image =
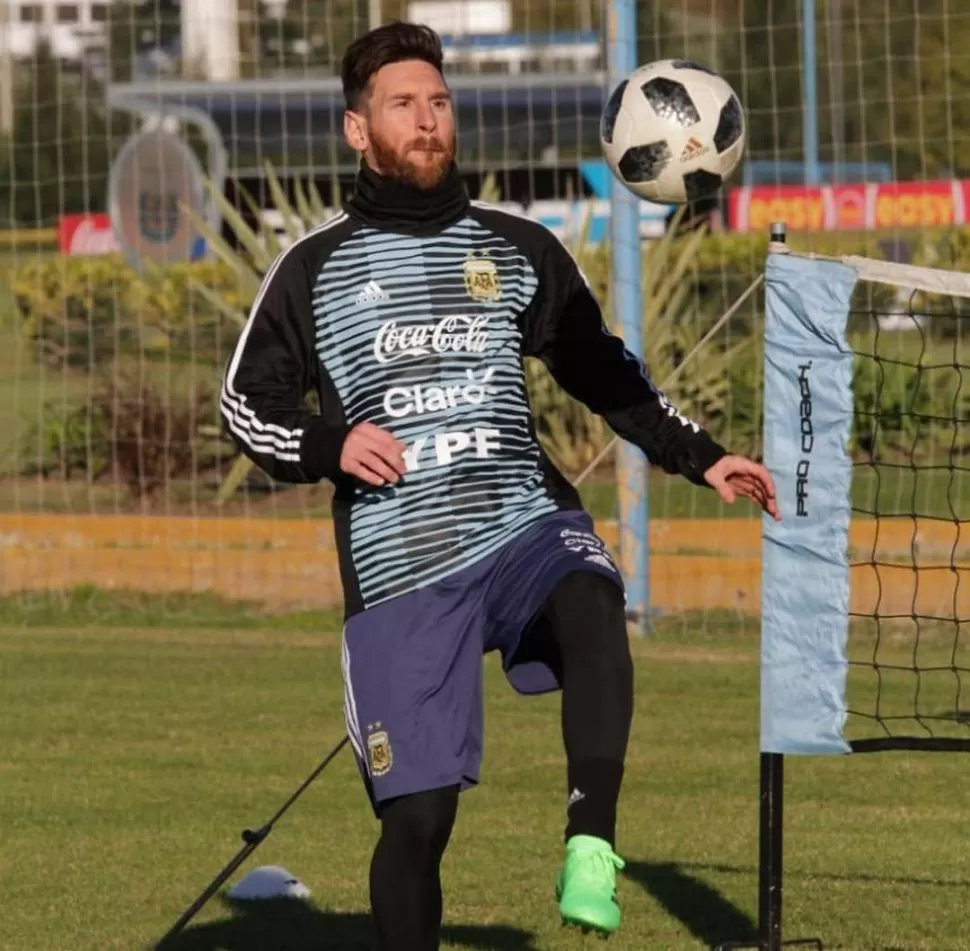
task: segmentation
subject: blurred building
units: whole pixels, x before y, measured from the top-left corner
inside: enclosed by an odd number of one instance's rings
[[[33,56],[39,46],[46,43],[57,58],[72,61],[80,61],[87,51],[104,43],[110,0],[2,0],[7,6],[7,18],[0,44],[14,59]]]
[[[524,73],[593,73],[603,67],[602,46],[599,36],[592,28],[591,4],[586,2],[589,12],[582,18],[585,27],[579,31],[547,32],[514,32],[511,0],[412,0],[407,7],[410,21],[427,24],[441,34],[447,70],[452,73],[502,74],[513,75]],[[585,5],[577,2],[580,9]]]

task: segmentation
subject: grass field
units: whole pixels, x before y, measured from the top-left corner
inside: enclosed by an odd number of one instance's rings
[[[265,822],[342,735],[338,617],[259,617],[247,608],[196,598],[121,603],[91,592],[79,601],[13,600],[0,603],[0,662],[6,691],[0,727],[0,824],[5,834],[0,870],[4,909],[1,946],[12,950],[74,951],[147,948],[166,929],[238,849],[240,830]],[[724,616],[685,626],[682,618],[661,622],[652,638],[633,642],[637,666],[637,710],[621,813],[620,849],[629,862],[620,882],[625,928],[606,946],[621,951],[701,949],[721,939],[750,937],[757,908],[758,672],[757,621]],[[970,855],[965,846],[970,809],[963,756],[884,754],[870,757],[787,759],[785,920],[787,937],[820,935],[828,948],[880,951],[953,951],[970,947],[965,906],[970,877]],[[492,660],[487,663],[487,723],[484,783],[465,796],[445,866],[447,948],[510,951],[574,951],[605,946],[559,927],[551,885],[559,860],[564,787],[556,697],[520,699],[510,691]],[[310,903],[237,910],[214,898],[177,946],[185,951],[298,951],[370,948],[365,873],[376,830],[346,749],[291,810],[246,865],[282,864],[310,885]]]

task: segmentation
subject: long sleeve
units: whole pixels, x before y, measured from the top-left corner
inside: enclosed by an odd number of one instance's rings
[[[311,301],[311,279],[303,256],[289,250],[279,258],[264,279],[226,371],[220,397],[220,408],[225,426],[237,447],[275,480],[292,483],[310,483],[339,477],[339,455],[349,428],[344,422],[342,410],[326,381],[321,385],[319,362],[313,350],[313,315]],[[320,394],[321,415],[312,414],[306,402],[306,395],[314,390]]]
[[[651,463],[672,474],[680,474],[697,485],[707,485],[702,475],[726,453],[702,427],[682,414],[653,383],[641,361],[628,351],[620,338],[607,331],[600,308],[577,263],[562,244],[551,235],[540,257],[539,290],[528,313],[524,333],[527,355],[541,358],[561,388],[605,419],[617,435],[640,448]]]

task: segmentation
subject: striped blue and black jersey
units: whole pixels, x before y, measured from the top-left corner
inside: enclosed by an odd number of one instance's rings
[[[548,512],[581,506],[578,496],[540,448],[530,410],[523,358],[544,360],[556,381],[666,470],[704,485],[703,474],[724,452],[701,428],[678,412],[650,380],[644,368],[606,328],[594,295],[568,250],[540,224],[479,203],[463,202],[441,220],[416,227],[351,199],[344,212],[304,236],[279,256],[264,280],[226,372],[221,397],[223,420],[240,449],[278,481],[311,483],[327,477],[335,484],[334,523],[348,615],[441,579],[491,554]],[[373,488],[341,472],[339,460],[346,433],[364,420],[385,428],[406,444],[406,475],[395,485]],[[316,392],[319,409],[311,413],[305,395]]]

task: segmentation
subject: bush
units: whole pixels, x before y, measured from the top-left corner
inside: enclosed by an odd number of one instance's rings
[[[862,355],[856,361],[853,380],[855,413],[852,434],[852,452],[856,458],[878,463],[925,465],[970,453],[970,393],[966,392],[959,367],[919,367],[901,362],[878,361]]]
[[[12,270],[11,281],[25,336],[32,344],[38,361],[57,369],[92,368],[112,360],[134,356],[162,356],[175,361],[193,360],[211,364],[222,363],[238,333],[238,324],[227,317],[227,309],[244,316],[246,306],[232,270],[218,262],[199,262],[157,269],[140,276],[123,258],[112,255],[93,258],[73,257],[35,257]]]
[[[170,482],[197,478],[231,454],[231,447],[218,428],[217,392],[214,386],[188,375],[173,377],[148,371],[145,366],[117,365],[100,372],[89,399],[81,404],[67,407],[52,400],[45,405],[41,420],[28,435],[20,451],[22,473],[67,478],[80,473],[92,483],[104,478],[127,487],[133,498],[149,497]]]
[[[269,235],[249,234],[245,253],[218,246],[222,260],[180,265],[139,275],[120,257],[83,258],[39,257],[26,260],[11,273],[25,334],[41,360],[55,368],[92,368],[134,356],[172,363],[200,362],[210,367],[215,386],[260,278],[278,250]],[[663,384],[710,329],[764,270],[768,239],[764,234],[708,233],[688,230],[645,247],[642,266],[645,360],[656,383]],[[162,389],[137,390],[136,383],[126,377],[126,406],[137,407],[116,434],[100,432],[113,418],[87,408],[66,413],[52,406],[32,438],[27,456],[43,471],[107,473],[111,465],[132,487],[157,485],[156,471],[197,472],[200,465],[146,437],[172,409],[163,409]],[[759,291],[745,303],[716,337],[693,355],[670,390],[670,397],[734,451],[760,454],[762,426],[763,293]],[[599,455],[611,435],[605,423],[559,389],[542,366],[529,360],[527,378],[540,440],[558,465],[573,477]],[[879,235],[791,235],[791,248],[825,253],[885,256]],[[609,248],[579,241],[574,249],[612,327],[610,292]],[[961,232],[936,234],[919,247],[923,263],[960,262],[970,270],[970,239]],[[887,308],[893,290],[865,285],[857,292],[855,324],[871,337],[872,312]],[[860,400],[871,407],[876,392],[864,369],[856,376]],[[858,444],[863,448],[875,437],[859,425]],[[885,387],[885,395],[906,390],[904,382]],[[109,393],[103,380],[96,399],[103,403]],[[187,430],[188,407],[177,409]],[[264,254],[254,257],[253,249],[265,246]],[[315,224],[306,214],[305,228]],[[952,415],[952,399],[944,415]],[[945,404],[946,394],[933,397]]]

